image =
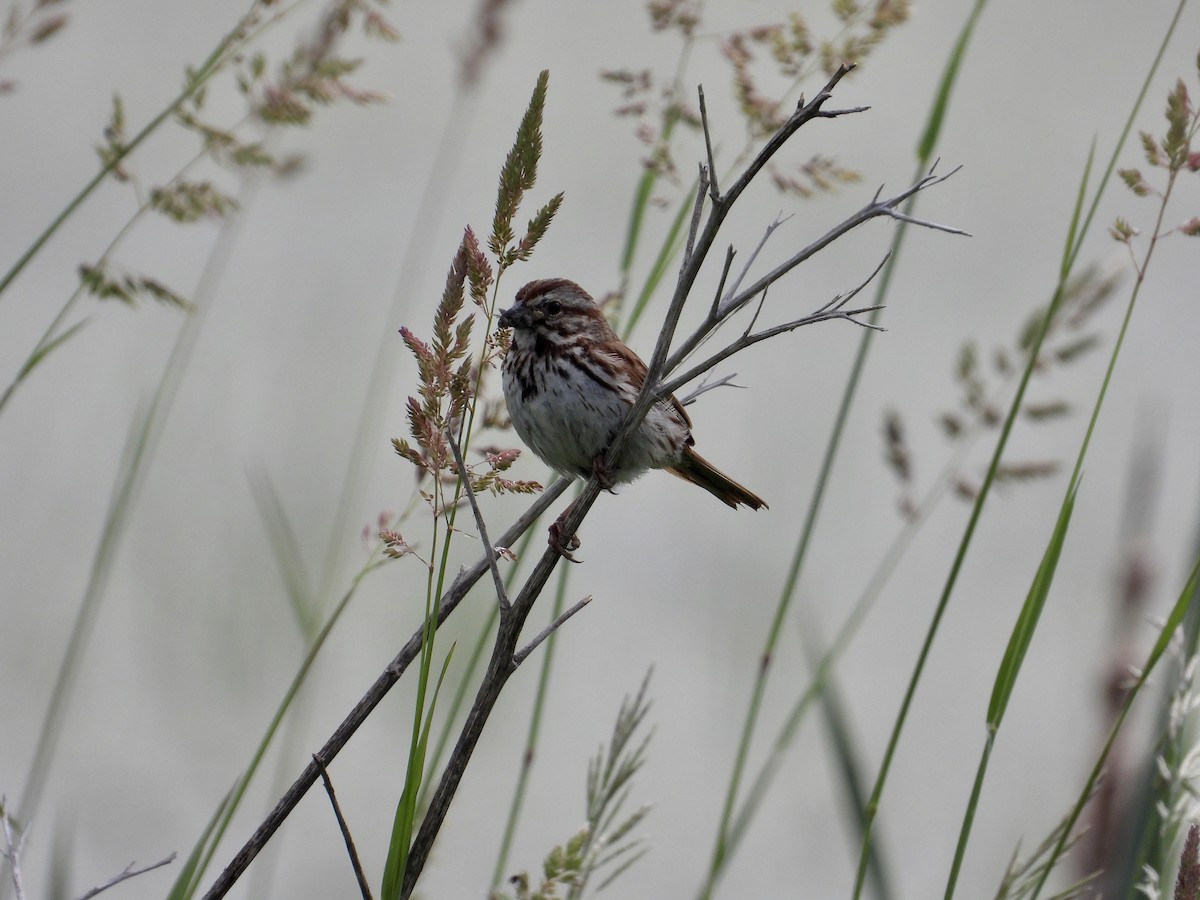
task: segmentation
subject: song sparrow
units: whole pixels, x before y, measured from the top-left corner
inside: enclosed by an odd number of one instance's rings
[[[757,510],[768,505],[759,497],[716,469],[692,449],[691,421],[674,395],[653,406],[614,464],[604,469],[603,455],[634,402],[648,372],[645,363],[620,340],[593,299],[578,285],[564,278],[530,282],[517,292],[514,305],[500,314],[500,326],[513,328],[512,341],[503,363],[503,388],[510,416],[518,435],[541,460],[567,477],[598,475],[606,487],[634,480],[649,469],[663,469],[703,488],[733,508],[743,504]],[[558,541],[558,530],[566,511],[551,529],[551,545],[565,556],[579,545],[574,537],[566,548]]]

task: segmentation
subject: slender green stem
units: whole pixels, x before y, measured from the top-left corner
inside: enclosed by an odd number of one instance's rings
[[[73,290],[32,349],[10,384],[0,396],[0,413],[5,408],[15,392],[46,354],[48,349],[61,340],[60,328],[85,292],[85,285],[81,281],[77,287]],[[110,259],[117,248],[150,208],[143,203],[134,213],[109,242],[97,263],[100,267]]]
[[[792,603],[848,419],[865,367],[867,354],[875,333],[873,329],[864,328],[822,459],[813,493],[776,607],[760,659],[758,672],[742,729],[732,774],[727,788],[716,840],[706,880],[699,896],[707,900],[712,896],[729,852],[730,827],[753,736],[756,729],[772,660],[787,613]],[[880,306],[887,293],[907,227],[902,224],[896,229],[889,258],[879,280],[873,305]],[[916,195],[903,209],[908,216],[914,212]],[[880,317],[877,310],[869,317],[873,324]]]
[[[621,278],[618,293],[623,299],[628,288],[641,234],[642,225],[653,194],[653,190],[660,176],[656,167],[646,167],[639,180],[634,197],[619,266]],[[683,78],[695,39],[689,35],[684,40],[676,66],[673,93],[677,98],[682,90]],[[671,107],[664,113],[660,143],[669,142],[679,118],[678,113]],[[644,290],[639,305],[643,304],[647,298]],[[632,315],[635,319],[641,313],[635,308]]]
[[[1123,344],[1149,263],[1153,256],[1177,173],[1171,170],[1160,203],[1157,217],[1142,264],[1137,267],[1137,277],[1090,416],[1063,502],[1059,528],[1065,532],[1064,515],[1068,515],[1078,488],[1085,459]],[[945,894],[946,900],[952,897],[970,833],[990,754],[1003,714],[1002,707],[988,723],[988,737],[967,808]],[[1065,245],[1064,262],[1060,277],[1065,284],[1106,183],[1112,172],[1120,149],[1131,128],[1133,117],[1131,113],[1085,219],[1079,228],[1078,216],[1073,217]],[[1182,1],[1152,66],[1152,71],[1158,64],[1182,7]],[[1134,114],[1143,101],[1149,82],[1148,78],[1135,103]],[[1042,330],[1047,327],[1054,310],[1052,306]],[[1023,651],[1014,664],[1019,667]],[[1017,676],[1014,671],[1007,677],[1011,680]],[[1045,870],[1046,875],[1053,866],[1053,861]],[[1042,585],[1042,594],[1048,589],[1048,585]],[[1036,627],[1036,619],[1030,627]]]
[[[943,614],[948,603],[1001,457],[1048,327],[1061,301],[1065,285],[1103,190],[1131,128],[1128,123],[1115,146],[1107,168],[1088,212],[1081,222],[1077,214],[1070,224],[1057,288],[1030,351],[1030,360],[1004,424],[992,458],[920,652],[885,753],[869,808],[870,819],[874,820],[890,766],[910,705]],[[1076,488],[1083,461],[1124,337],[1140,285],[1140,281],[1134,290],[1091,417],[1068,490],[1069,496]],[[1147,84],[1161,59],[1186,0],[1181,0],[1147,78]],[[855,897],[860,896],[871,835],[869,830],[865,837],[856,880]],[[1135,112],[1146,94],[1145,84],[1135,103]]]
[[[208,57],[187,79],[183,90],[162,110],[147,123],[129,142],[117,148],[101,168],[68,203],[0,279],[0,297],[12,282],[58,230],[107,177],[135,150],[186,102],[247,43],[260,33],[264,26],[248,31],[261,0],[254,0],[249,11],[240,19],[238,25],[222,39]],[[299,4],[295,4],[270,18],[270,22],[276,22]]]
[[[431,255],[424,239],[436,232],[445,210],[444,191],[460,161],[462,150],[468,143],[462,139],[463,130],[472,117],[468,102],[472,97],[457,91],[450,106],[433,165],[426,180],[412,220],[421,226],[414,228],[401,257],[396,284],[359,413],[352,446],[340,489],[337,507],[332,518],[319,583],[319,597],[327,596],[336,577],[352,516],[360,508],[362,492],[380,427],[380,411],[391,385],[391,374],[399,357],[395,329],[402,307],[411,297],[411,285],[418,282]]]
[[[964,817],[964,822],[960,833],[965,836],[969,834],[982,789],[997,730],[989,726],[985,742]],[[966,840],[962,839],[957,843],[954,857],[944,896],[946,900],[952,899],[966,849]]]
[[[797,700],[775,739],[768,754],[746,793],[746,798],[737,810],[729,832],[726,861],[735,851],[767,793],[799,728],[812,705],[821,697],[833,675],[834,667],[871,610],[916,536],[944,496],[962,462],[988,428],[982,413],[956,443],[954,450],[917,505],[915,511],[887,548],[851,610],[820,658],[810,682]],[[1001,399],[1009,391],[1014,374],[997,388],[995,395],[982,404],[980,409],[990,409],[1007,402]],[[808,633],[812,627],[801,622],[802,634]]]
[[[20,807],[22,818],[29,819],[37,809],[89,637],[99,611],[113,563],[136,499],[188,365],[208,309],[238,236],[244,217],[236,216],[225,222],[207,262],[196,291],[196,308],[184,322],[149,407],[134,420],[86,586],[58,673],[27,777]],[[245,191],[252,191],[259,182],[250,181]]]
[[[322,627],[313,637],[304,657],[256,749],[246,770],[240,775],[230,796],[223,800],[221,813],[216,825],[212,830],[200,863],[195,869],[181,897],[193,896],[223,836],[284,718],[304,685],[322,647],[359,587],[363,579],[382,564],[373,553],[372,558],[354,577],[349,588],[343,595]]]
[[[485,651],[491,644],[493,634],[499,614],[499,604],[491,604],[487,618],[481,626],[469,658],[465,666],[454,696],[448,707],[434,751],[428,758],[426,768],[426,777],[418,803],[419,807],[425,807],[432,777],[439,767],[455,730],[455,723],[465,701],[468,689]],[[524,559],[528,548],[536,532],[535,521],[522,535],[516,550],[517,559]],[[519,570],[515,566],[509,568],[505,577],[506,592],[511,592]]]
[[[1050,322],[1061,301],[1063,291],[1061,283],[1047,312],[1043,317],[1036,337],[1029,350],[1029,360],[1003,425],[989,464],[936,606],[903,697],[868,804],[865,830],[853,895],[856,899],[861,896],[869,861],[873,827],[892,762],[918,685],[942,619],[948,605],[991,488],[1014,423],[1022,405],[1025,392]]]
[[[491,883],[493,892],[498,886],[508,867],[508,859],[523,805],[540,735],[540,728],[553,667],[557,630],[546,640],[542,664],[519,771]],[[570,569],[563,567],[558,572],[554,605],[549,619],[552,623],[561,613],[564,608]]]
[[[861,338],[822,460],[813,494],[761,657],[758,674],[743,728],[733,770],[727,792],[707,880],[699,896],[707,900],[711,897],[728,851],[730,824],[750,746],[757,723],[772,657],[801,572],[853,401],[863,374],[866,359],[874,334],[874,329],[866,329]],[[919,179],[928,169],[963,54],[986,0],[977,0],[952,53],[940,85],[938,96],[920,142],[914,180]],[[902,222],[895,232],[889,257],[876,288],[874,305],[882,306],[887,294],[907,229]],[[913,215],[917,198],[915,194],[904,207],[905,214]],[[868,836],[873,815],[868,809],[866,820]],[[865,835],[863,860],[870,858]],[[873,325],[879,318],[878,310],[869,317]],[[862,872],[860,867],[859,886],[861,890]]]

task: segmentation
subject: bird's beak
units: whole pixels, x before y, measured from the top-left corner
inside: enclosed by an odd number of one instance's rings
[[[527,309],[524,306],[518,305],[501,311],[499,319],[500,327],[517,328],[528,328],[532,326],[532,321]]]

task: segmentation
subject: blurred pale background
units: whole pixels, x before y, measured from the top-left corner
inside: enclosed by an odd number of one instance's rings
[[[424,334],[463,226],[488,231],[497,172],[540,68],[551,72],[540,180],[520,220],[560,189],[566,203],[532,262],[505,276],[506,295],[532,277],[571,276],[599,295],[612,288],[643,147],[611,112],[620,99],[600,70],[675,66],[676,39],[649,34],[642,4],[524,1],[504,12],[505,35],[476,92],[454,107],[458,50],[467,43],[474,4],[399,4],[391,10],[403,41],[373,46],[354,83],[390,94],[386,106],[321,110],[312,129],[286,132],[281,148],[308,156],[298,178],[265,186],[252,200],[119,554],[25,859],[31,896],[39,896],[55,842],[69,842],[75,892],[124,867],[188,849],[252,750],[303,652],[249,483],[255,471],[268,473],[295,525],[299,552],[317,573],[377,346],[393,340],[396,363],[375,419],[368,483],[344,535],[335,595],[361,563],[361,526],[409,500],[413,472],[390,452],[416,372],[395,331],[403,323]],[[539,869],[542,856],[581,825],[586,758],[606,739],[621,699],[653,664],[654,741],[632,798],[656,804],[643,826],[653,848],[610,892],[636,898],[691,896],[702,878],[760,651],[859,333],[836,322],[785,336],[726,365],[749,390],[710,392],[693,410],[701,452],[770,501],[769,513],[735,513],[679,481],[657,474],[600,501],[582,529],[584,564],[571,571],[571,594],[596,601],[563,629],[532,789],[509,868]],[[911,232],[823,513],[798,601],[827,637],[836,629],[897,529],[896,483],[882,461],[881,414],[893,406],[906,416],[919,486],[930,483],[948,453],[934,420],[957,400],[952,371],[963,340],[1004,346],[1053,285],[1068,217],[1091,140],[1106,159],[1176,4],[1094,0],[994,2],[979,23],[939,149],[943,167],[964,169],[921,200],[920,214],[971,231],[973,238]],[[1035,845],[1072,803],[1096,750],[1125,486],[1140,441],[1152,445],[1161,469],[1149,532],[1157,612],[1178,589],[1191,560],[1200,469],[1195,393],[1200,371],[1196,251],[1177,237],[1161,248],[1138,308],[1091,454],[1061,570],[999,742],[965,867],[961,896],[991,895],[1016,841]],[[0,791],[18,797],[93,554],[130,420],[151,395],[183,317],[149,303],[136,311],[88,300],[89,327],[34,375],[0,417]],[[5,269],[91,175],[114,90],[123,96],[132,130],[161,108],[244,8],[231,0],[175,4],[113,0],[69,5],[71,25],[46,46],[14,55],[2,72],[21,86],[0,102],[0,249]],[[927,897],[942,889],[977,758],[993,673],[1053,522],[1066,475],[993,494],[919,692],[881,811],[880,836],[900,897]],[[870,113],[804,128],[784,159],[827,153],[863,173],[864,182],[803,203],[760,186],[735,215],[724,240],[748,250],[778,212],[795,213],[764,251],[769,262],[810,241],[867,201],[880,183],[899,191],[913,170],[913,147],[966,4],[927,0],[835,95],[836,106],[871,105]],[[807,724],[724,884],[724,897],[846,896],[858,853],[840,803],[828,746],[815,719]],[[410,559],[373,575],[334,633],[281,762],[270,759],[215,860],[221,866],[419,622],[422,584]],[[947,499],[924,530],[837,672],[872,777],[968,509]],[[537,665],[515,678],[488,728],[421,885],[424,897],[484,897],[517,768]],[[109,183],[54,240],[0,303],[0,372],[5,384],[76,282],[76,265],[94,259],[134,207],[129,187]],[[402,684],[330,769],[371,878],[377,884],[407,747],[412,695]],[[312,792],[234,895],[351,897],[355,887],[325,797]],[[1074,458],[1123,304],[1124,292],[1098,318],[1106,350],[1031,386],[1031,399],[1067,398],[1078,406],[1069,420],[1014,431],[1011,458]],[[877,220],[798,271],[770,301],[802,312],[860,281],[882,258],[894,226]],[[118,258],[191,294],[217,229],[150,221]],[[1165,92],[1181,74],[1194,90],[1200,10],[1186,11],[1137,126],[1161,132]],[[785,629],[752,763],[807,680],[795,617]],[[687,79],[705,83],[719,145],[742,145],[725,66],[710,42],[694,54]],[[1147,231],[1153,206],[1112,185],[1081,260],[1111,263],[1121,252],[1103,228],[1120,214]],[[194,151],[194,137],[166,129],[130,165],[151,185]],[[714,3],[705,32],[782,19],[787,3]],[[481,589],[438,639],[472,640],[489,599]],[[175,874],[169,868],[122,887],[125,896],[160,896]],[[423,219],[417,205],[440,152],[449,166]],[[497,532],[522,506],[509,500],[487,507]],[[1175,218],[1196,214],[1197,192],[1187,181]],[[295,40],[285,25],[267,43],[280,56]],[[654,309],[633,345],[649,353]],[[458,117],[449,150],[438,146],[450,115]],[[1121,164],[1142,164],[1135,139]],[[237,114],[232,91],[213,99]],[[403,313],[388,313],[398,283]],[[543,477],[531,457],[518,471]]]

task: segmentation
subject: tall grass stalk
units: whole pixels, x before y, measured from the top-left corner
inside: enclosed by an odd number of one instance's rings
[[[367,575],[383,564],[376,549],[369,562],[356,573],[349,587],[322,626],[312,637],[305,655],[243,773],[239,776],[230,792],[218,806],[211,821],[199,838],[189,857],[189,863],[180,874],[168,896],[169,900],[186,900],[194,896],[218,846],[279,728],[307,680],[325,642]]]
[[[244,219],[237,215],[224,221],[194,292],[195,308],[185,319],[149,405],[134,417],[84,592],[71,630],[39,734],[19,807],[22,818],[27,821],[36,813],[90,637],[99,613],[109,578],[139,492],[155,453],[221,278],[238,239]],[[249,202],[261,181],[251,178],[242,192],[244,205]]]
[[[474,431],[480,393],[491,348],[486,342],[495,320],[500,278],[507,267],[528,256],[548,226],[562,198],[560,193],[535,216],[524,239],[518,244],[511,227],[525,193],[534,186],[541,149],[541,126],[549,75],[544,69],[538,78],[511,149],[501,169],[490,247],[497,257],[495,275],[480,252],[472,231],[468,229],[453,263],[435,318],[435,332],[445,330],[433,345],[445,359],[447,384],[437,384],[432,354],[428,368],[422,367],[424,413],[415,400],[418,418],[412,418],[415,438],[421,439],[422,428],[417,425],[435,415],[445,418],[438,429],[456,429],[453,497],[446,497],[440,462],[432,480],[431,506],[434,514],[431,546],[438,548],[429,570],[413,726],[403,789],[397,806],[384,874],[383,895],[389,900],[406,896],[415,880],[408,864],[425,774],[426,752],[432,728],[437,689],[426,707],[426,698],[437,627],[438,599],[443,595],[458,509],[469,488],[465,460]],[[458,322],[468,278],[471,283],[471,298],[483,308],[483,346],[473,371],[461,377],[471,385],[463,397],[455,393],[456,377],[449,369],[459,351],[450,347],[451,331],[455,329],[454,348],[471,333],[473,316]],[[485,546],[485,555],[493,561],[494,548]],[[419,349],[405,333],[411,349]],[[496,596],[496,603],[507,603],[507,599]],[[438,535],[444,517],[444,534]],[[438,688],[446,674],[444,665]],[[466,345],[461,353],[471,354]],[[461,401],[458,413],[452,412]],[[490,284],[490,298],[485,297]]]
[[[1175,633],[1182,623],[1200,588],[1200,558],[1198,558],[1172,608],[1144,665],[1140,668],[1137,678],[1129,690],[1074,806],[1067,819],[1030,896],[1032,900],[1037,900],[1051,872],[1069,844],[1071,834],[1103,773],[1114,742],[1131,708],[1145,686],[1159,661],[1168,648]]]
[[[1030,350],[1030,358],[1001,430],[997,444],[926,635],[887,746],[868,808],[869,818],[856,878],[855,897],[860,895],[868,861],[871,830],[893,756],[918,682],[942,616],[947,606],[984,504],[988,495],[1045,335],[1063,297],[1073,266],[1110,177],[1187,0],[1181,0],[1169,24],[1121,134],[1116,142],[1105,171],[1098,184],[1086,215],[1083,208],[1094,149],[1089,154],[1073,214],[1070,218],[1055,292]],[[1064,515],[1069,519],[1083,463],[1136,300],[1137,291],[1135,287],[1086,431],[1060,514],[1060,523],[1051,539],[1051,545],[1065,537]],[[972,796],[969,801],[947,889],[947,897],[952,896],[958,868],[969,835],[973,814],[993,737],[989,736]],[[1046,596],[1036,596],[1035,591],[1048,589],[1048,585],[1039,586],[1037,580],[1023,609],[1014,640],[1027,644],[1036,625],[1036,610]],[[1006,653],[997,687],[1005,680],[1008,691],[1024,656],[1022,649],[1016,659]],[[994,697],[991,713],[1002,715],[1004,705],[996,706]],[[1010,644],[1010,653],[1018,649]],[[1052,579],[1052,565],[1047,575]],[[1048,877],[1049,867],[1041,880]]]
[[[771,667],[786,616],[792,603],[849,417],[865,369],[867,356],[875,333],[873,329],[865,329],[860,337],[854,360],[844,388],[818,471],[814,489],[759,660],[759,668],[743,724],[705,881],[698,896],[710,900],[727,863],[733,818]],[[987,0],[977,0],[956,43],[938,87],[934,104],[917,148],[916,179],[929,169],[951,95],[966,48]],[[873,305],[884,307],[907,230],[905,223],[898,223],[887,259],[876,286]],[[912,216],[918,199],[914,195],[904,206],[904,213]],[[868,808],[865,826],[868,835],[873,816]],[[881,311],[875,311],[868,319],[873,324],[878,322]]]
[[[515,786],[491,881],[491,890],[495,892],[508,869],[509,856],[526,796],[539,741],[542,721],[552,675],[557,637],[557,632],[553,632],[546,641],[533,704]],[[564,610],[570,571],[569,567],[561,567],[557,574],[554,603],[549,619],[555,621]]]
[[[257,14],[264,6],[263,0],[253,0],[248,10],[239,20],[237,25],[225,35],[204,61],[189,74],[182,91],[135,135],[107,158],[99,170],[64,207],[0,279],[0,297],[57,231],[91,195],[121,164],[134,151],[201,89],[229,62],[235,59],[268,28],[275,24],[308,0],[300,0],[282,7],[264,21],[258,21]]]
[[[479,629],[469,657],[465,663],[453,696],[446,706],[446,713],[433,751],[428,755],[425,777],[418,803],[422,809],[427,805],[432,779],[441,766],[460,715],[469,688],[472,684],[482,658],[491,641],[499,615],[499,604],[489,604],[489,612]],[[516,550],[518,560],[523,559],[536,532],[536,522],[522,535]],[[506,592],[511,591],[519,572],[518,566],[508,568],[504,582]]]

